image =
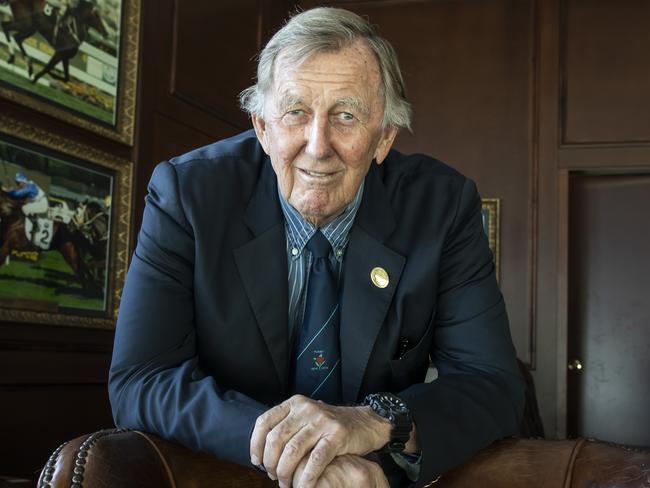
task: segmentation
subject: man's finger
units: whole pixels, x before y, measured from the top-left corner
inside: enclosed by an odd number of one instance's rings
[[[307,459],[310,449],[317,441],[319,433],[309,426],[305,425],[286,443],[276,467],[276,474],[281,487],[287,487],[292,485],[292,480],[296,479],[295,474],[298,466],[302,461]]]
[[[337,452],[338,444],[331,441],[329,437],[322,437],[313,448],[301,477],[299,485],[302,488],[313,488],[321,475],[325,469],[336,456]]]
[[[263,464],[272,479],[277,479],[276,469],[280,458],[284,450],[286,445],[294,436],[298,432],[306,425],[294,416],[288,415],[270,430],[266,437],[262,459]]]
[[[329,463],[316,483],[315,488],[367,488],[389,488],[389,484],[380,466],[357,455],[344,455],[337,457]],[[305,485],[298,481],[300,484],[294,483],[295,487],[303,488]]]
[[[251,437],[250,448],[251,464],[258,466],[261,464],[263,457],[267,435],[274,427],[286,417],[290,410],[289,404],[286,401],[268,410],[257,418]]]
[[[299,481],[302,475],[302,473],[307,462],[307,457],[304,457],[298,464],[294,472],[291,486],[296,487],[300,486],[299,485]]]

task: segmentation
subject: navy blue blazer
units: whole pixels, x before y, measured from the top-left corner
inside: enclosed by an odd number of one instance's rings
[[[109,393],[116,425],[146,430],[237,463],[249,465],[249,441],[255,419],[266,409],[290,396],[287,254],[283,215],[279,205],[276,176],[252,130],[157,165],[150,181],[143,221],[122,296],[109,381]],[[523,384],[518,372],[504,302],[496,281],[492,257],[481,223],[481,202],[474,183],[442,163],[423,155],[406,156],[392,150],[382,165],[372,164],[345,256],[341,309],[342,382],[344,403],[358,403],[368,392],[395,392],[410,405],[422,448],[421,485],[460,463],[496,439],[516,433],[523,406]],[[383,289],[373,285],[369,272],[378,265],[387,271],[390,283]],[[440,375],[434,382],[423,383],[431,357]],[[405,338],[409,350],[399,350]]]

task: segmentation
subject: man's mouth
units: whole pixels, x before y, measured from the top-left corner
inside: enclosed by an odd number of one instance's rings
[[[312,178],[327,179],[325,178],[331,177],[337,174],[337,172],[325,172],[311,171],[299,168],[299,170],[302,174]]]

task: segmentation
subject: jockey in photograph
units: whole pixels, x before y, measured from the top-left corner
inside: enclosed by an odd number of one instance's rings
[[[49,208],[49,204],[46,193],[32,180],[31,180],[22,172],[17,172],[15,176],[16,187],[10,189],[3,187],[2,190],[10,197],[17,201],[24,202],[22,206],[22,212],[28,217],[34,217],[46,214]]]
[[[53,32],[53,43],[56,44],[60,30],[66,25],[66,22],[70,20],[70,15],[73,10],[78,7],[79,0],[47,0],[49,5],[57,9],[57,10]],[[70,33],[74,36],[74,32]]]

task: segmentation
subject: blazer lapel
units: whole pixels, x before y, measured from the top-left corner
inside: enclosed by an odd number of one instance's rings
[[[381,169],[374,162],[365,183],[363,199],[350,234],[350,240],[346,252],[341,305],[341,337],[343,401],[347,403],[356,402],[359,390],[364,377],[370,355],[391,303],[407,258],[382,244],[395,229],[395,220],[386,190],[381,180]],[[371,274],[374,268],[381,268],[388,274],[388,284],[383,289],[372,282]]]
[[[252,309],[267,346],[284,393],[288,387],[289,362],[288,299],[286,240],[283,218],[277,195],[277,182],[271,168],[270,163],[266,157],[257,186],[246,211],[246,222],[254,236],[252,240],[234,251],[234,258]]]

